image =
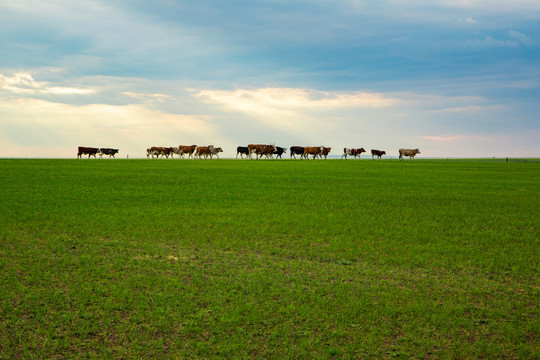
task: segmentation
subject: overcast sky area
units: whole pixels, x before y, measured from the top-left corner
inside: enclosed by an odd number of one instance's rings
[[[397,156],[399,148],[419,148],[424,157],[540,157],[540,0],[226,0],[158,0],[154,1],[132,0],[0,0],[0,157],[76,157],[77,146],[120,148],[119,157],[144,157],[149,146],[207,145],[222,146],[225,157],[234,157],[237,146],[252,143],[274,143],[279,146],[331,146],[331,155],[341,155],[344,147],[386,150],[388,155]]]

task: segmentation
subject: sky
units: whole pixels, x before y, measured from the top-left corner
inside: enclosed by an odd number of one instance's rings
[[[420,148],[422,157],[540,157],[540,1],[536,0],[253,0],[47,0],[0,0],[0,157],[76,157],[78,146],[120,148],[119,157],[144,157],[149,146],[211,145],[223,147],[225,157],[235,157],[237,147],[253,143],[332,147],[331,155],[341,155],[345,146],[384,150],[391,156],[398,156],[398,148]]]

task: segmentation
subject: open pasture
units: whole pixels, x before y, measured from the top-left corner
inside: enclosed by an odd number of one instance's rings
[[[200,161],[93,160],[0,160],[0,358],[210,358],[539,358],[538,339],[540,164],[486,162],[408,161],[242,161],[238,160]]]

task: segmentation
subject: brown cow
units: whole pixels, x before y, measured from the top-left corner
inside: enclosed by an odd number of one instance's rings
[[[418,148],[416,149],[399,149],[399,159],[402,160],[403,160],[403,156],[409,156],[411,161],[412,160],[413,160],[415,156],[415,155],[420,154],[420,150]]]
[[[151,155],[153,159],[155,154],[158,159],[161,154],[162,158],[164,155],[167,159],[171,154],[171,158],[174,153],[174,149],[171,147],[158,147],[152,146],[150,149],[150,155]],[[148,157],[148,152],[147,155]]]
[[[194,158],[197,157],[201,158],[203,156],[206,158],[212,154],[212,149],[215,147],[212,145],[208,145],[210,146],[198,146],[194,154]]]
[[[324,150],[324,147],[322,146],[318,146],[320,147],[305,147],[304,150],[303,157],[307,159],[309,155],[312,155],[314,160],[320,153],[321,155]]]
[[[88,157],[89,159],[91,155],[92,156],[95,158],[96,158],[96,154],[100,154],[100,150],[97,148],[89,147],[85,147],[79,146],[78,149],[77,158],[82,158],[82,155],[88,155]]]
[[[183,145],[179,145],[180,155],[183,157],[186,153],[188,156],[188,158],[193,157],[193,153],[194,154],[197,147],[196,145],[187,146]]]
[[[268,154],[267,154],[270,150],[271,148],[271,151],[269,155],[271,155],[273,151],[277,150],[276,149],[274,145],[254,144],[249,144],[248,147],[248,156],[251,160],[252,158],[252,154],[255,153],[256,155],[256,159],[262,158],[263,154],[264,156],[265,154],[268,159]]]
[[[383,155],[386,155],[386,152],[384,151],[379,150],[371,149],[371,152],[373,160],[375,159],[375,156],[377,156],[379,160],[380,160]]]
[[[276,150],[276,147],[273,145],[266,145],[261,149],[259,149],[259,151],[257,154],[261,159],[264,155],[268,160],[269,156],[271,159],[273,154]]]

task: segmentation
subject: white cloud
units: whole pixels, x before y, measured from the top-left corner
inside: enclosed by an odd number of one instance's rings
[[[0,100],[0,156],[22,156],[19,149],[27,148],[25,155],[36,156],[69,157],[77,146],[119,147],[122,153],[137,157],[144,156],[145,149],[150,146],[176,146],[183,142],[203,141],[210,137],[215,137],[215,127],[203,116],[191,116],[165,113],[138,105],[118,106],[98,104],[80,106],[50,102],[42,100],[18,98]],[[49,148],[46,152],[32,152],[44,148]]]
[[[47,82],[41,82],[34,80],[32,74],[21,72],[13,74],[13,76],[6,76],[0,73],[0,89],[11,93],[20,94],[73,94],[77,95],[86,94],[90,94],[96,92],[92,89],[85,89],[66,87],[49,87]]]
[[[354,92],[350,93],[339,93],[293,88],[261,88],[253,90],[240,89],[232,91],[216,90],[202,90],[194,95],[208,102],[220,104],[228,108],[248,112],[261,113],[265,113],[269,111],[292,110],[310,109],[317,108],[331,108],[350,107],[375,108],[393,106],[401,100],[384,97],[381,93]]]
[[[141,100],[144,102],[156,102],[163,103],[170,100],[174,100],[174,97],[166,94],[156,93],[141,93],[131,92],[127,91],[129,92],[122,92],[121,94],[128,96],[135,99]]]

